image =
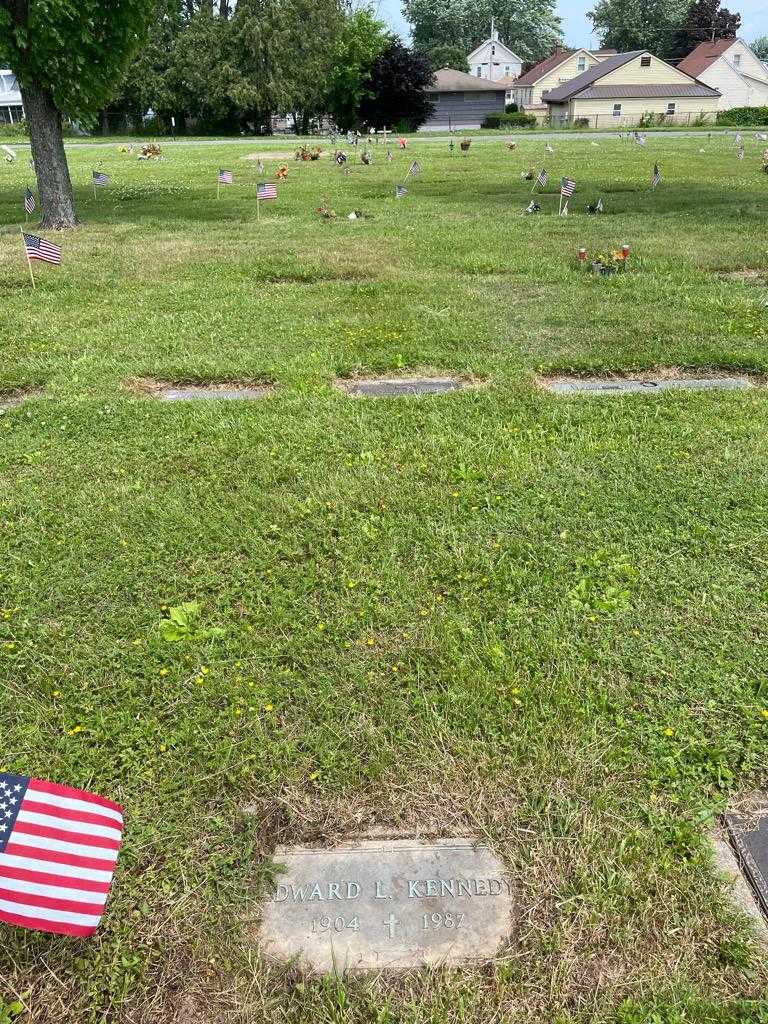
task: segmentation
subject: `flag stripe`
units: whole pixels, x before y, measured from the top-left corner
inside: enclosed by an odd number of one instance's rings
[[[45,809],[38,811],[36,805],[29,806],[29,802],[25,800],[18,815],[18,820],[38,824],[42,826],[52,826],[64,831],[87,835],[109,838],[119,843],[122,836],[122,830],[118,828],[112,823],[106,824],[95,815],[90,815],[97,821],[91,822],[82,819],[86,816],[72,812],[67,812],[67,817],[59,817],[57,812]]]
[[[89,848],[89,856],[84,858],[82,853],[83,845],[76,842],[68,842],[28,833],[18,834],[20,829],[14,829],[13,838],[14,842],[7,845],[6,850],[10,850],[12,845],[20,845],[38,850],[51,851],[68,855],[79,860],[86,859],[88,863],[83,866],[99,866],[103,867],[107,864],[114,864],[116,857],[116,850],[102,850],[95,848]]]
[[[99,856],[96,849],[118,851],[120,847],[120,840],[105,837],[98,835],[86,835],[78,831],[73,835],[71,829],[66,827],[57,828],[25,820],[23,809],[19,814],[13,833],[20,833],[25,836],[35,836],[52,840],[59,840],[69,844],[77,836],[79,842],[78,847],[89,846],[89,854]],[[94,826],[86,826],[90,829]]]
[[[31,780],[27,790],[28,798],[30,794],[45,794],[44,802],[49,805],[77,811],[96,812],[114,819],[122,824],[123,820],[122,810],[119,804],[101,797],[84,794],[80,791],[64,786],[43,782],[39,780]],[[82,799],[87,795],[88,799]]]
[[[75,869],[67,868],[63,872],[58,865],[56,872],[52,874],[48,865],[48,871],[31,870],[26,866],[14,866],[5,855],[0,855],[0,866],[4,883],[9,879],[34,883],[48,887],[61,887],[65,890],[70,884],[71,878],[61,876],[65,875],[67,870],[73,874],[79,890],[87,893],[108,894],[110,887],[110,875],[103,881],[90,880],[76,873]],[[24,862],[23,858],[13,858],[14,861]]]
[[[98,893],[61,886],[56,886],[3,876],[0,882],[0,895],[9,898],[12,892],[25,894],[25,903],[29,903],[31,897],[50,901],[39,905],[49,906],[55,909],[59,905],[64,909],[85,913],[101,913],[107,898],[107,893]]]
[[[10,842],[4,854],[0,854],[0,871],[6,864],[12,867],[16,866],[31,870],[107,883],[111,880],[113,872],[107,868],[104,862],[96,859],[36,849],[27,849],[21,844]]]
[[[0,922],[29,929],[37,929],[52,933],[82,938],[91,936],[95,933],[98,921],[94,924],[86,926],[69,922],[65,922],[48,919],[44,919],[33,913],[26,915],[18,912],[20,908],[15,904],[11,904],[17,912],[0,908]]]
[[[35,918],[42,921],[49,922],[66,923],[85,927],[94,928],[99,924],[100,914],[86,914],[74,911],[60,910],[55,910],[51,908],[37,907],[33,904],[13,902],[0,898],[0,920],[4,920],[3,912]]]
[[[123,829],[116,822],[100,813],[95,813],[90,810],[74,810],[66,808],[57,808],[45,801],[31,800],[28,794],[22,805],[22,811],[27,814],[33,813],[42,816],[51,817],[63,823],[64,821],[86,825],[98,826],[106,831],[97,834],[108,834],[116,838],[120,838]]]

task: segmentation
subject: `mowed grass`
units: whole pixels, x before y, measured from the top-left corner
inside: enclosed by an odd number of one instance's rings
[[[766,957],[724,895],[704,838],[727,799],[765,785],[768,744],[767,609],[768,412],[765,281],[723,276],[747,268],[768,274],[768,185],[753,138],[741,163],[731,140],[663,137],[642,148],[626,141],[563,139],[548,156],[541,141],[473,145],[467,158],[427,141],[345,175],[329,162],[296,164],[257,224],[253,187],[258,172],[241,145],[164,147],[165,162],[144,165],[115,150],[72,151],[82,227],[61,237],[63,267],[37,266],[33,293],[16,224],[28,175],[25,158],[0,168],[0,391],[36,387],[43,393],[0,417],[0,768],[90,788],[125,804],[127,835],[106,917],[95,941],[79,942],[0,927],[0,1001],[25,992],[33,1024],[280,1022],[322,1024],[530,1022],[644,1024],[768,1021]],[[517,894],[513,938],[497,962],[460,971],[330,981],[303,977],[260,960],[255,943],[256,894],[276,844],[327,842],[377,828],[398,835],[480,837],[504,855]],[[563,399],[538,388],[537,371],[638,370],[656,366],[753,370],[758,386],[744,392]],[[349,399],[331,384],[339,374],[429,371],[473,376],[483,386],[438,398]],[[271,381],[275,390],[260,402],[157,403],[132,385],[141,379]],[[571,218],[558,218],[555,183],[536,217],[521,214],[531,191],[520,170],[543,167],[578,180]],[[199,601],[202,626],[224,634],[170,645],[157,632],[164,607]],[[577,266],[575,251],[613,248],[631,244],[630,273],[600,280]],[[392,194],[414,157],[424,168],[400,202]],[[215,198],[218,167],[233,169],[236,185]],[[94,198],[88,181],[97,167],[113,181]],[[607,214],[588,218],[584,206],[602,194]],[[331,223],[313,212],[324,198],[340,215]],[[665,177],[655,194],[649,184],[654,161]]]

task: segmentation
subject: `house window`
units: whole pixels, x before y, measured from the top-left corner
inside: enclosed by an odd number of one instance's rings
[[[479,79],[482,75],[482,66],[477,66],[476,69],[476,75]]]
[[[580,72],[584,72],[586,69],[586,56],[579,56],[577,64],[577,70]]]
[[[739,68],[741,64],[741,54],[733,54],[733,61],[734,67]]]
[[[651,55],[646,55],[641,57],[640,64],[641,67],[651,67]]]
[[[505,69],[505,76],[509,76],[511,73],[511,66],[506,64]]]
[[[613,109],[612,113],[614,118],[621,117],[622,107],[621,103],[616,103],[613,105]]]
[[[495,45],[492,45],[491,51],[491,55],[494,56],[495,56],[496,52],[496,48]]]
[[[674,115],[676,112],[676,102],[668,102],[667,106],[666,115]]]

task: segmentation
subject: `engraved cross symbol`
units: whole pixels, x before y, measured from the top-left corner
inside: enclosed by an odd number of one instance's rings
[[[388,919],[383,922],[389,929],[389,935],[390,939],[394,939],[395,935],[395,930],[396,926],[400,923],[395,917],[394,913],[390,913]]]

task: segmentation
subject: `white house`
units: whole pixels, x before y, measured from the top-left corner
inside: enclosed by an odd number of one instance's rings
[[[12,71],[0,68],[0,123],[15,123],[23,118],[23,110],[21,94],[15,76]]]
[[[721,39],[701,43],[677,65],[679,69],[721,92],[719,109],[724,110],[735,107],[768,105],[768,69],[742,39]]]
[[[496,81],[502,78],[516,78],[520,75],[522,68],[522,59],[500,40],[494,23],[492,22],[490,38],[487,39],[468,55],[467,59],[471,74],[476,77]]]

